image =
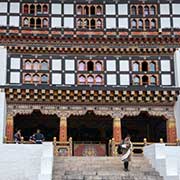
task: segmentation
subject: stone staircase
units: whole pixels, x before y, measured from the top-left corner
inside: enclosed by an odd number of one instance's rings
[[[132,157],[132,161],[130,162],[129,169],[131,171],[125,172],[123,170],[123,164],[120,159],[119,157],[55,157],[54,161],[53,174],[53,180],[163,180],[163,179],[159,174],[159,173],[154,170],[146,159],[142,156],[137,155]]]

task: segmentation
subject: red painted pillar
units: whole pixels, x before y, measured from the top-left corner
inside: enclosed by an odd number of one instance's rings
[[[177,138],[176,129],[176,124],[175,119],[169,119],[167,122],[167,142],[171,143],[175,143]]]
[[[113,120],[113,136],[115,143],[119,143],[122,139],[121,132],[121,121],[119,117],[115,117]]]
[[[65,117],[61,117],[60,120],[60,129],[59,138],[60,142],[67,142],[67,118]]]
[[[13,125],[14,127],[13,116],[12,115],[8,115],[7,117],[6,128],[6,136],[8,141],[13,141],[14,128]]]

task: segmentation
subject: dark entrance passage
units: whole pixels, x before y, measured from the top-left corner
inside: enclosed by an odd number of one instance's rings
[[[151,116],[147,113],[149,112],[142,112],[137,116],[125,116],[121,121],[122,132],[122,136],[123,138],[128,134],[130,134],[133,142],[143,142],[143,139],[146,138],[150,142],[159,142],[160,138],[164,138],[162,139],[166,142],[167,141],[166,126],[166,119],[162,116]]]
[[[67,122],[68,132],[68,138],[72,137],[74,144],[74,155],[95,156],[107,155],[108,141],[112,138],[113,134],[113,120],[111,116],[103,116],[95,115],[93,111],[88,111],[85,115],[79,116],[75,116],[73,115],[69,117]]]
[[[85,115],[81,116],[77,116],[71,115],[68,119],[67,123],[68,131],[68,138],[71,137],[73,138],[73,141],[91,141],[106,142],[110,140],[108,139],[111,139],[113,135],[113,118],[112,120],[111,116],[103,116],[95,115],[93,111],[88,111]]]
[[[29,115],[23,115],[17,114],[14,118],[14,130],[21,129],[22,135],[24,138],[24,140],[29,140],[29,138],[32,134],[36,132],[37,129],[40,129],[43,134],[44,134],[46,142],[47,141],[53,141],[53,137],[59,137],[59,118],[55,115],[44,115],[39,111],[33,111],[33,113]]]

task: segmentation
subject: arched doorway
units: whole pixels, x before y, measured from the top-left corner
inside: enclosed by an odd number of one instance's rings
[[[162,116],[152,116],[147,113],[149,112],[142,112],[137,116],[124,116],[122,120],[121,119],[122,135],[123,139],[127,134],[130,134],[133,142],[142,142],[144,138],[148,138],[146,139],[150,142],[159,142],[160,138],[163,138],[164,141],[167,142],[166,123],[167,119],[166,119]]]
[[[108,149],[108,143],[111,138],[112,140],[113,134],[113,120],[111,116],[110,115],[106,116],[97,115],[92,111],[86,111],[88,112],[84,115],[79,116],[73,115],[70,116],[67,121],[68,133],[68,138],[72,137],[74,144],[74,155],[81,156],[91,155],[96,156],[107,155]]]
[[[22,135],[26,141],[30,139],[29,138],[32,134],[36,132],[37,129],[40,129],[43,134],[44,134],[46,142],[47,141],[53,141],[53,137],[59,137],[59,118],[55,115],[46,115],[42,114],[39,110],[36,110],[31,113],[32,114],[27,115],[17,114],[14,118],[14,131],[18,130],[16,129],[21,129]]]

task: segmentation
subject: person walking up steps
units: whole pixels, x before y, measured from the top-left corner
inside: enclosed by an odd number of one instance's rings
[[[122,150],[122,155],[121,159],[124,163],[124,171],[129,171],[128,166],[129,166],[129,162],[131,159],[132,145],[132,141],[131,143],[130,137],[128,134],[125,139],[123,141],[122,146],[121,144]]]

